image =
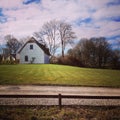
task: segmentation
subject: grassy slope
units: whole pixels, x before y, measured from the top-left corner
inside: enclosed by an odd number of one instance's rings
[[[83,68],[66,66],[58,65],[53,65],[47,64],[49,65],[40,64],[42,65],[0,65],[0,84],[53,84],[72,85],[76,85],[95,86],[115,86],[120,87],[120,71],[118,70],[111,70],[95,69]]]

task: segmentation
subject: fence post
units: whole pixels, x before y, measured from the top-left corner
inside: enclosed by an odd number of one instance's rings
[[[59,107],[60,111],[62,107],[62,100],[61,102],[62,97],[60,93],[58,96],[59,102]]]

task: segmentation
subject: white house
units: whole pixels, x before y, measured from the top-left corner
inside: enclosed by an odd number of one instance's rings
[[[50,57],[49,49],[47,48],[36,40],[34,40],[36,39],[32,37],[19,49],[18,54],[19,52],[19,57],[20,63],[24,63],[22,64],[27,63],[49,63],[49,55]]]

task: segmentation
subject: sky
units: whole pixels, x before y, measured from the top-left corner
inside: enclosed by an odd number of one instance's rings
[[[51,20],[61,20],[67,22],[72,25],[73,30],[76,34],[78,40],[82,38],[85,38],[98,37],[102,36],[107,38],[109,43],[114,45],[113,46],[113,47],[117,47],[117,43],[120,39],[120,0],[0,0],[0,44],[4,44],[5,43],[4,36],[10,34],[14,36],[19,39],[28,36],[32,36],[34,32],[36,32],[40,30],[43,24],[50,21]]]

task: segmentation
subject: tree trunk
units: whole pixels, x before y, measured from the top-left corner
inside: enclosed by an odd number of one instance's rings
[[[64,59],[64,49],[62,47],[62,56]]]
[[[63,39],[61,43],[62,43],[62,56],[64,59],[64,46]]]

